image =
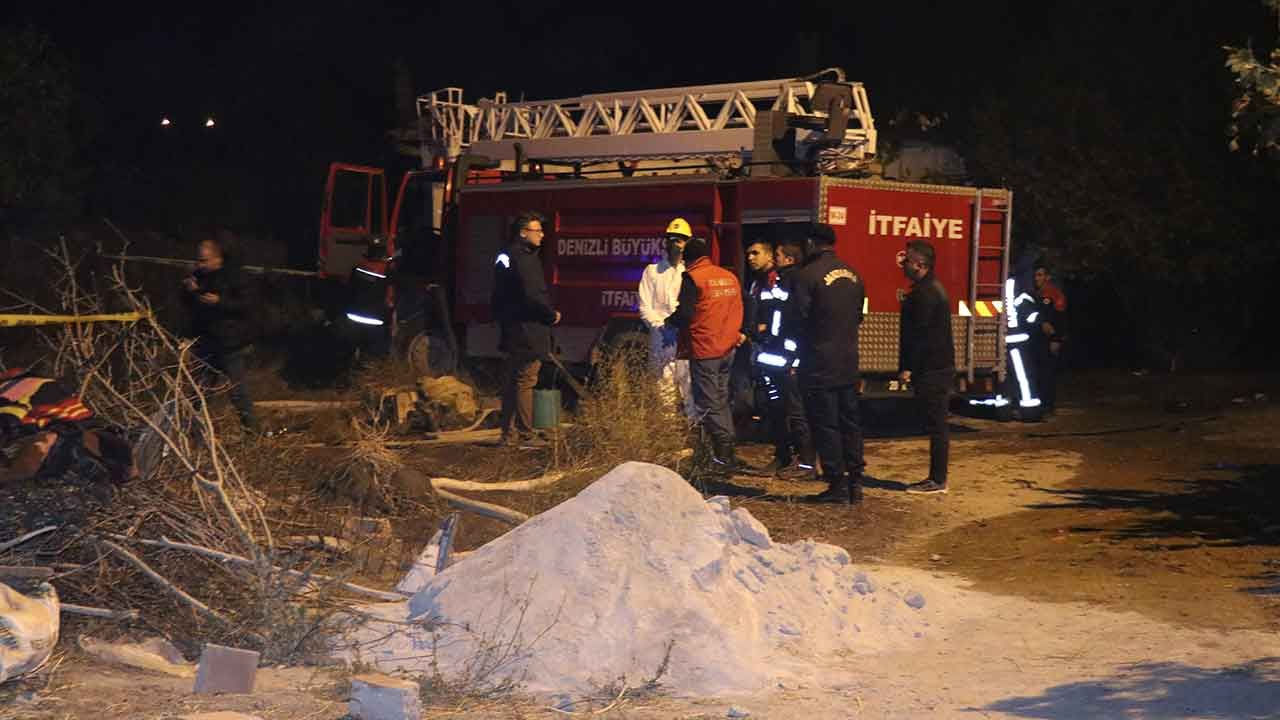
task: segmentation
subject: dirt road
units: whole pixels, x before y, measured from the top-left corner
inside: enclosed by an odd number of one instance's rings
[[[872,567],[877,575],[924,589],[931,628],[906,647],[848,657],[808,683],[744,697],[704,699],[623,696],[604,718],[722,718],[734,707],[756,718],[950,717],[1085,718],[1110,717],[1280,717],[1280,451],[1280,395],[1275,378],[1151,378],[1117,374],[1074,378],[1058,416],[1035,425],[955,419],[951,494],[923,497],[905,496],[900,485],[923,477],[928,443],[920,437],[875,427],[867,443],[869,471],[876,479],[860,509],[821,506],[782,496],[816,492],[816,486],[757,483],[768,497],[734,497],[784,542],[810,537],[847,548],[855,564]],[[110,668],[71,654],[47,688],[26,701],[1,695],[0,718],[165,718],[196,709],[237,709],[268,718],[341,718],[341,676],[299,668],[262,671],[271,693],[197,700],[184,693],[187,682]],[[418,450],[413,463],[458,476],[492,448]],[[509,702],[449,713],[451,717],[563,717],[543,701]],[[484,542],[502,529],[496,524],[468,521],[461,550]],[[766,447],[747,451],[762,460]]]

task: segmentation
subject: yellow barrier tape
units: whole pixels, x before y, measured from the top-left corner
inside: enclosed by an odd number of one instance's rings
[[[41,325],[104,322],[136,322],[147,316],[143,313],[135,312],[127,313],[82,315],[37,315],[15,314],[0,314],[0,327],[36,326]]]

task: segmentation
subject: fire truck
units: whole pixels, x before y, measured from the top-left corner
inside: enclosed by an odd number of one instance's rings
[[[448,88],[417,98],[420,169],[404,174],[387,215],[386,174],[382,169],[339,163],[330,167],[320,225],[320,272],[366,286],[364,309],[347,314],[355,322],[389,326],[397,348],[419,363],[451,365],[461,356],[496,356],[498,335],[489,308],[494,259],[510,238],[509,224],[520,211],[536,210],[549,219],[541,258],[554,301],[563,318],[554,331],[558,355],[565,363],[589,363],[611,344],[642,342],[645,330],[637,314],[637,287],[643,268],[663,255],[663,230],[672,217],[684,217],[711,246],[712,259],[744,279],[744,248],[756,240],[784,240],[815,220],[834,227],[837,253],[863,276],[866,288],[860,357],[868,395],[901,393],[897,375],[900,303],[907,285],[894,257],[914,237],[930,241],[937,250],[937,274],[952,299],[958,391],[992,395],[1006,374],[1002,293],[1008,276],[1013,195],[1006,189],[896,182],[875,177],[877,134],[865,88],[833,68],[808,77],[586,95],[554,100],[513,102],[502,94],[467,105],[460,88]],[[385,238],[385,250],[368,256],[369,238]],[[384,256],[394,257],[394,281]]]

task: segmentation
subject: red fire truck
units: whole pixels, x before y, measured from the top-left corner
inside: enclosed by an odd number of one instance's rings
[[[953,300],[958,389],[990,395],[1005,373],[1002,291],[1008,272],[1012,195],[1008,190],[888,181],[874,177],[876,132],[864,88],[835,69],[804,78],[591,95],[551,101],[509,102],[504,96],[464,105],[460,88],[449,88],[418,99],[422,169],[405,174],[386,225],[385,176],[381,169],[341,164],[331,166],[321,221],[321,273],[377,282],[387,269],[378,259],[363,259],[368,237],[383,234],[387,253],[395,255],[397,299],[393,307],[351,313],[354,322],[391,323],[399,346],[422,362],[427,355],[456,359],[442,348],[480,357],[497,354],[497,333],[488,309],[495,257],[508,240],[510,220],[522,210],[537,210],[549,219],[542,258],[553,298],[564,318],[554,331],[559,355],[565,362],[587,362],[607,344],[636,340],[644,331],[637,314],[637,287],[643,268],[663,255],[662,231],[673,217],[683,217],[711,244],[713,260],[744,277],[744,247],[757,239],[780,240],[813,220],[830,224],[837,234],[836,252],[863,276],[867,290],[860,355],[869,394],[897,393],[898,314],[906,282],[893,258],[910,238],[928,239],[938,251],[937,273]]]

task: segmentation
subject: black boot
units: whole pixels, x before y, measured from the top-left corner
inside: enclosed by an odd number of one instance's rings
[[[851,474],[847,476],[848,497],[847,503],[851,505],[857,505],[861,504],[863,499],[862,484],[863,479],[861,475]]]
[[[828,485],[827,489],[811,498],[812,502],[850,504],[850,496],[849,479],[847,475],[829,476],[824,475],[823,479],[827,481]]]

